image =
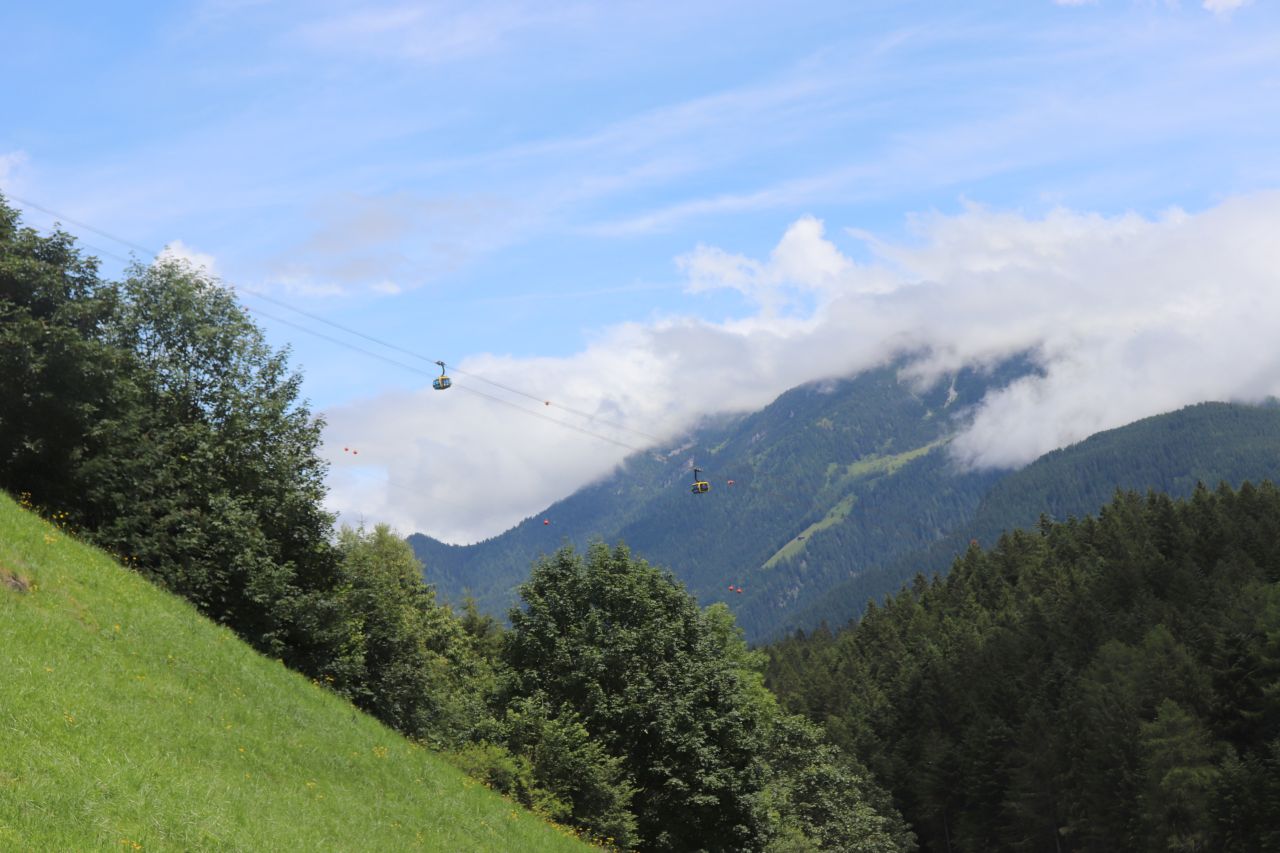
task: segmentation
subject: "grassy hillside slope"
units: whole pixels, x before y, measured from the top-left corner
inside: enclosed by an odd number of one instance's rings
[[[329,692],[250,650],[227,630],[204,620],[191,606],[152,585],[0,495],[0,849],[10,850],[328,850],[551,851],[587,849],[580,842],[470,780],[439,758],[397,735]]]

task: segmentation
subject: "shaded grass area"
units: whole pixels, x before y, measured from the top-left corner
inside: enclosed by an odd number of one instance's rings
[[[342,699],[253,651],[227,630],[206,620],[185,602],[157,588],[0,495],[0,823],[0,850],[306,850],[562,851],[589,849],[577,839],[475,783],[446,762],[357,711]]]

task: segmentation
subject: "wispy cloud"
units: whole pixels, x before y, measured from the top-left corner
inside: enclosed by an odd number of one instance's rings
[[[1202,0],[1202,8],[1219,15],[1227,15],[1239,8],[1251,4],[1254,0]],[[1055,5],[1073,7],[1091,5],[1099,5],[1100,0],[1051,0]],[[1166,5],[1173,7],[1178,6],[1178,0],[1164,0]]]
[[[315,47],[335,52],[432,63],[444,63],[492,54],[502,48],[507,39],[522,31],[566,26],[588,15],[587,7],[570,4],[538,4],[519,2],[449,2],[406,3],[368,7],[312,20],[300,26],[298,32],[302,40]]]
[[[628,3],[619,19],[583,4],[457,3],[322,4],[318,7],[208,0],[195,17],[218,22],[216,38],[229,38],[242,14],[264,25],[250,52],[199,66],[202,94],[237,94],[232,108],[211,107],[148,136],[118,158],[84,163],[43,196],[147,242],[169,239],[175,222],[194,243],[216,245],[185,225],[211,213],[241,218],[243,246],[215,246],[243,279],[303,282],[322,291],[412,290],[469,269],[471,263],[540,241],[580,239],[638,243],[637,237],[685,240],[685,229],[794,217],[805,210],[844,210],[899,197],[932,195],[945,206],[962,193],[1002,197],[988,186],[1004,180],[1030,186],[1022,199],[1061,198],[1076,204],[1165,202],[1170,173],[1187,182],[1209,170],[1270,174],[1268,156],[1228,161],[1233,142],[1252,132],[1261,141],[1275,130],[1264,72],[1276,64],[1274,39],[1195,16],[1198,29],[1170,14],[1143,29],[1100,23],[1098,15],[1056,15],[1029,28],[975,11],[952,10],[927,22],[895,17],[860,31],[842,30],[793,50],[761,41],[780,56],[723,74],[697,63],[677,87],[655,81],[651,96],[610,99],[599,94],[650,73],[669,45],[672,11]],[[515,71],[545,82],[545,112],[521,113],[502,77]],[[265,64],[276,70],[249,94],[230,82],[241,66]],[[542,55],[584,56],[582,69],[539,78]],[[691,4],[708,34],[735,26],[712,4]],[[493,58],[476,74],[441,68],[433,58]],[[626,67],[609,63],[613,42],[645,58]],[[624,43],[621,20],[641,23],[634,45]],[[406,65],[370,72],[371,54]],[[1161,159],[1140,149],[1161,145]],[[583,82],[599,74],[599,92]]]
[[[1261,138],[1274,132],[1269,104],[1275,99],[1266,74],[1280,60],[1275,40],[1261,34],[1235,32],[1220,40],[1206,40],[1203,24],[1170,20],[1154,25],[1155,32],[1136,39],[1131,32],[1095,31],[1088,39],[1057,32],[1038,33],[1019,50],[996,53],[977,63],[944,51],[919,57],[915,75],[895,84],[915,92],[902,111],[937,113],[934,121],[881,125],[836,156],[795,160],[738,189],[691,195],[597,221],[583,228],[586,233],[614,237],[677,231],[693,223],[731,215],[868,202],[912,194],[1014,179],[1051,184],[1078,164],[1093,163],[1088,179],[1076,186],[1094,188],[1096,198],[1109,186],[1135,189],[1139,175],[1149,191],[1169,182],[1152,179],[1149,147],[1181,149],[1191,174],[1223,166],[1212,151],[1255,133]],[[966,87],[934,87],[941,80],[988,74],[1001,96],[972,100]],[[1220,146],[1207,140],[1222,137]]]
[[[25,151],[19,150],[0,154],[0,183],[7,187],[15,183],[19,173],[29,163],[29,158]]]
[[[266,279],[294,292],[333,296],[372,290],[382,294],[406,292],[437,283],[478,254],[493,250],[522,230],[522,205],[502,197],[434,198],[405,192],[378,195],[346,193],[326,199],[312,208],[309,217],[312,226],[301,241],[284,246],[268,259]]]
[[[1228,15],[1238,9],[1252,3],[1252,0],[1203,0],[1202,4],[1203,8],[1219,15]]]

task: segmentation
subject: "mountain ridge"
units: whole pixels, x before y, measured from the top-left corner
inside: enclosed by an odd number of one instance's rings
[[[1280,406],[1273,402],[1257,406],[1209,400],[1139,420],[1115,429],[1102,431],[1073,444],[1047,453],[1028,465],[1000,477],[985,494],[972,519],[926,549],[898,559],[832,589],[827,599],[797,615],[792,628],[809,629],[823,622],[838,626],[857,616],[866,602],[896,591],[917,575],[943,574],[973,541],[988,548],[1006,531],[1036,527],[1043,515],[1051,521],[1090,515],[1112,499],[1117,491],[1158,492],[1176,499],[1190,496],[1199,482],[1214,487],[1222,481],[1235,488],[1247,480],[1280,482]]]
[[[852,506],[869,500],[892,507],[894,538],[873,538],[859,530],[860,560],[896,552],[908,544],[930,542],[971,513],[989,473],[955,474],[944,448],[970,408],[989,391],[1035,369],[1029,360],[1021,357],[984,370],[965,370],[924,387],[901,378],[904,360],[848,378],[813,383],[788,390],[760,411],[719,420],[676,442],[679,451],[660,459],[648,453],[631,456],[611,475],[585,487],[498,536],[470,546],[450,546],[417,533],[407,538],[442,597],[456,601],[471,593],[483,611],[505,613],[532,560],[567,543],[581,548],[594,538],[626,542],[637,554],[671,569],[704,604],[722,600],[730,605],[750,637],[763,634],[778,612],[804,604],[824,586],[842,578],[847,566],[835,560],[816,565],[805,558],[816,546],[836,551],[825,539],[844,539],[843,528],[864,523],[860,517],[849,520]],[[712,485],[710,494],[690,496],[687,487],[694,464]],[[916,498],[928,488],[935,494],[923,503]]]

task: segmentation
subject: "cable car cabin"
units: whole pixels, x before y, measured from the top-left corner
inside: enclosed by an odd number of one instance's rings
[[[436,390],[445,390],[451,387],[452,383],[450,378],[446,374],[445,364],[442,360],[435,363],[441,367],[441,376],[433,380],[433,388]]]
[[[695,494],[707,493],[710,489],[710,484],[705,481],[696,481],[691,484],[691,492]]]

